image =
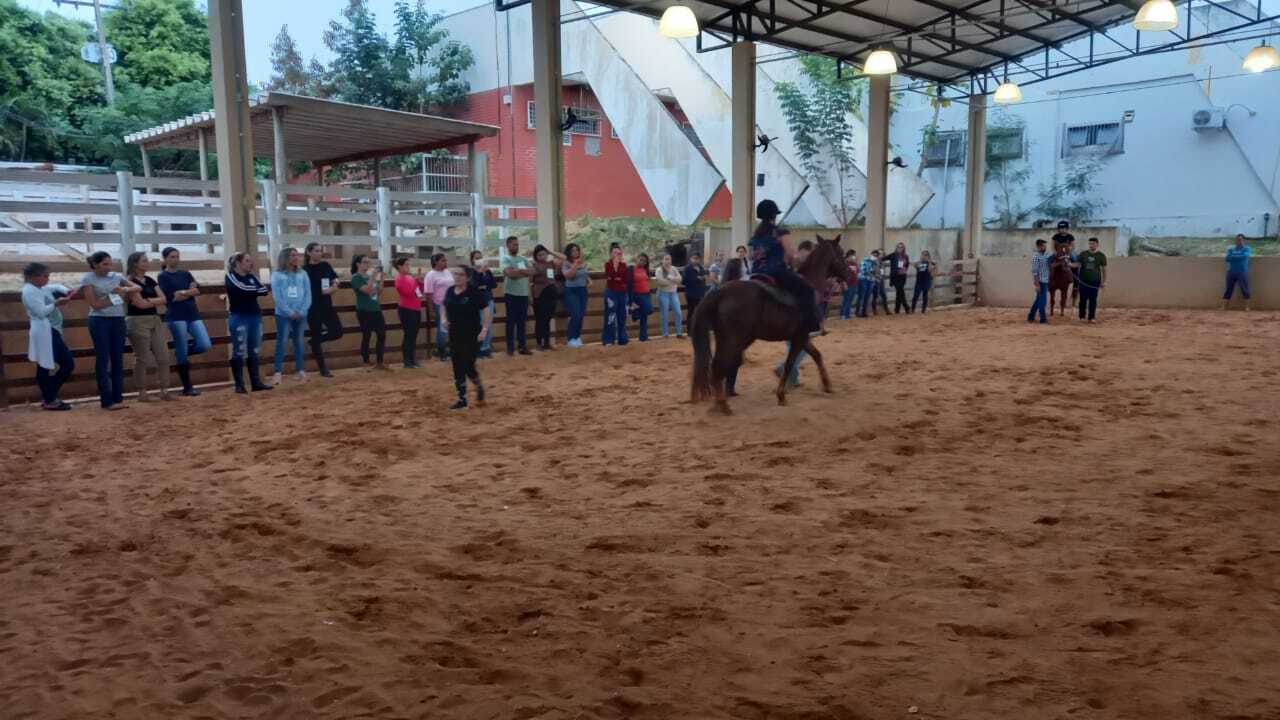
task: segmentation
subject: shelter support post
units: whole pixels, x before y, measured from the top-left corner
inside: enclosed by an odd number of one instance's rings
[[[209,0],[208,9],[215,111],[215,132],[220,194],[222,202],[222,224],[225,253],[229,256],[237,252],[257,253],[256,227],[254,222],[253,157],[245,55],[242,0]]]
[[[468,146],[469,191],[471,195],[472,203],[473,250],[483,250],[487,239],[487,217],[485,203],[488,185],[487,176],[487,153],[475,151],[475,144],[471,142]]]
[[[144,177],[148,178],[152,177],[152,169],[148,151],[144,144],[139,146]]]
[[[986,123],[987,99],[985,95],[971,95],[968,99],[967,143],[966,156],[965,210],[963,235],[966,257],[978,257],[981,252],[984,210],[983,203],[983,194],[985,178],[987,134]]]
[[[889,130],[890,75],[871,75],[869,85],[868,142],[866,201],[864,212],[865,222],[865,240],[867,250],[885,248]]]
[[[563,175],[560,110],[562,101],[561,66],[560,0],[532,0],[532,16],[536,142],[536,186],[538,239],[541,244],[558,251],[563,248]]]
[[[135,223],[133,209],[132,175],[127,171],[117,171],[117,192],[121,257],[126,258],[135,251]]]
[[[280,235],[280,217],[282,209],[280,201],[280,194],[277,184],[271,180],[263,180],[261,193],[263,205],[266,217],[264,225],[267,232],[269,261],[273,270],[282,270],[283,268],[277,266],[277,258],[282,247]]]
[[[376,193],[378,252],[378,260],[385,272],[391,272],[392,250],[391,205],[390,190],[385,187],[377,187]]]
[[[283,186],[288,183],[288,175],[287,158],[285,150],[284,127],[283,110],[278,107],[271,107],[273,139],[273,163],[275,180],[278,185]]]
[[[731,52],[731,131],[732,149],[731,156],[730,189],[732,198],[731,223],[732,235],[731,244],[745,244],[751,236],[754,222],[755,152],[754,147],[756,123],[756,45],[750,41],[733,45]],[[710,248],[705,248],[709,256],[715,257]]]
[[[198,134],[199,172],[201,181],[208,181],[209,177],[208,168],[208,145],[209,143],[208,130],[201,128]],[[206,220],[200,223],[201,234],[209,235],[212,231],[212,223]],[[205,198],[209,198],[209,191],[201,190],[201,196]],[[215,247],[211,244],[207,246],[208,252],[213,253]]]

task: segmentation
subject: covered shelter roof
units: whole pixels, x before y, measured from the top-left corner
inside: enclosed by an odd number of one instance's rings
[[[329,164],[426,151],[468,143],[498,134],[496,126],[272,91],[255,96],[249,103],[254,156],[275,157],[275,134],[273,130],[273,114],[278,113],[283,124],[284,155],[291,160],[309,161],[318,164]],[[127,135],[124,141],[147,149],[160,148],[199,149],[201,132],[214,133],[215,113],[211,110]]]
[[[1226,33],[1271,21],[1258,6],[1248,10],[1228,8],[1236,23],[1232,28],[1205,28],[1203,22],[1193,23],[1187,8],[1183,8],[1184,24],[1172,31],[1138,33],[1138,39],[1107,35],[1120,24],[1132,22],[1144,0],[661,0],[638,4],[633,0],[590,0],[593,4],[659,18],[669,6],[680,4],[689,7],[699,21],[698,52],[715,50],[743,41],[756,41],[799,51],[833,57],[856,73],[870,52],[880,47],[896,52],[900,72],[916,80],[986,92],[986,81],[1017,73],[1019,83],[1031,83],[1134,56],[1220,39]],[[1063,53],[1063,44],[1092,35],[1087,55]],[[495,0],[500,10],[515,7],[529,0]]]

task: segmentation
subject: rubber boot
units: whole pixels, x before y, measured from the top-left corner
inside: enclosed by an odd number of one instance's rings
[[[480,381],[478,377],[471,379],[476,388],[476,406],[483,407],[485,403],[486,395],[485,387]]]
[[[190,374],[190,367],[189,363],[185,363],[174,366],[180,378],[183,387],[181,395],[194,397],[200,395],[200,391],[195,388],[192,384]]]
[[[247,390],[244,383],[244,359],[237,357],[233,357],[230,361],[230,366],[235,387],[235,391],[240,394],[246,394]]]
[[[333,377],[332,373],[328,370],[321,346],[318,344],[312,344],[312,353],[318,367],[319,373],[322,377],[328,378]]]
[[[247,360],[246,364],[250,381],[250,387],[254,392],[268,390],[272,390],[271,386],[264,384],[261,379],[259,369],[259,357],[256,355],[250,355]]]
[[[466,380],[464,379],[460,382],[455,381],[455,386],[457,390],[458,400],[450,409],[457,410],[462,409],[466,409],[468,406],[466,384]]]

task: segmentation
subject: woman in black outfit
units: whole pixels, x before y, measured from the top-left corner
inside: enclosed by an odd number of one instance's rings
[[[228,326],[232,342],[232,353],[230,364],[237,393],[247,393],[242,372],[247,368],[252,391],[270,390],[271,386],[262,382],[259,370],[259,358],[262,340],[262,319],[258,298],[270,293],[269,288],[258,279],[253,256],[239,251],[229,258],[224,283],[229,303]]]
[[[917,272],[910,312],[914,312],[918,300],[922,300],[921,309],[922,314],[926,313],[929,301],[929,293],[931,289],[934,270],[936,269],[936,264],[932,261],[930,251],[924,250],[916,264]]]
[[[565,257],[548,249],[540,244],[535,247],[533,254],[535,274],[531,279],[531,293],[533,297],[535,320],[535,338],[537,350],[552,350],[550,325],[560,295],[556,272],[556,261],[564,262]]]
[[[911,267],[911,263],[904,244],[898,242],[894,252],[886,257],[885,263],[889,265],[890,273],[890,283],[895,291],[895,304],[894,309],[895,315],[905,309],[910,313],[910,306],[907,301],[905,291],[905,284]]]
[[[340,339],[343,335],[343,327],[341,321],[333,307],[332,296],[339,288],[338,276],[332,265],[323,259],[324,252],[320,243],[312,242],[305,246],[304,270],[309,277],[312,302],[308,311],[308,324],[312,353],[322,377],[333,377],[327,368],[321,344]]]
[[[468,407],[467,392],[467,379],[471,380],[476,387],[476,406],[483,406],[485,399],[485,390],[476,369],[476,363],[481,343],[487,332],[491,319],[488,309],[488,296],[473,283],[475,271],[469,267],[453,268],[455,285],[447,290],[444,301],[445,314],[449,327],[448,339],[455,383],[458,399],[451,409],[464,409]]]

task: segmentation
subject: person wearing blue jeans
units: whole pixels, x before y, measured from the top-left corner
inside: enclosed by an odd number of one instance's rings
[[[859,317],[867,318],[867,309],[868,299],[872,297],[875,287],[875,279],[879,273],[879,250],[873,250],[867,257],[862,260],[859,274],[858,287],[857,310],[855,314]]]
[[[500,268],[504,277],[505,331],[507,352],[508,356],[533,354],[527,347],[527,323],[530,300],[530,279],[536,271],[533,267],[530,259],[519,255],[519,240],[517,236],[510,236],[505,240],[506,254],[500,259]]]
[[[274,360],[274,384],[279,384],[282,378],[286,346],[292,344],[296,372],[298,380],[305,380],[304,337],[308,314],[312,302],[309,275],[301,268],[302,254],[294,248],[283,248],[276,259],[276,270],[271,273],[271,291],[273,296],[275,321],[277,333]]]
[[[856,250],[848,250],[845,255],[845,261],[849,268],[852,280],[846,285],[842,294],[839,317],[846,320],[852,318],[858,294],[859,284],[858,280],[860,268]]]
[[[638,340],[643,343],[649,340],[648,319],[653,311],[650,289],[650,282],[649,269],[650,261],[648,255],[641,252],[637,257],[630,278],[630,285],[628,289],[630,307],[632,308],[632,316],[637,322],[639,327]]]
[[[1036,250],[1031,257],[1031,272],[1035,287],[1036,295],[1027,317],[1027,322],[1033,322],[1038,312],[1040,324],[1047,324],[1046,309],[1048,298],[1048,288],[1051,256],[1046,249],[1046,242],[1043,238],[1035,241]]]
[[[606,347],[615,343],[620,346],[628,344],[627,323],[627,312],[628,290],[631,284],[631,270],[623,260],[623,254],[621,248],[615,245],[611,250],[611,259],[605,264],[606,286],[604,295],[605,303],[604,327],[602,335],[602,342]]]
[[[247,392],[244,382],[244,370],[248,371],[251,388],[254,392],[272,390],[271,386],[262,382],[259,372],[259,357],[262,338],[262,326],[261,311],[258,301],[259,297],[269,294],[269,289],[258,280],[253,256],[243,252],[237,252],[229,258],[224,283],[229,305],[228,326],[232,342],[232,355],[229,362],[233,377],[236,392],[242,394]],[[356,255],[357,261],[363,256]]]
[[[183,396],[196,396],[200,394],[191,382],[189,355],[208,352],[213,346],[207,329],[201,318],[195,297],[200,294],[197,281],[189,272],[180,268],[180,253],[175,247],[165,247],[162,252],[164,268],[157,277],[158,284],[165,297],[165,322],[173,339],[175,368],[183,385]]]
[[[95,372],[101,407],[108,410],[123,409],[124,370],[123,365],[123,354],[127,339],[126,310],[129,296],[142,290],[118,273],[112,270],[112,258],[107,252],[98,251],[87,258],[90,269],[81,279],[84,295],[90,307],[88,324],[95,351]]]
[[[1248,268],[1251,255],[1251,247],[1245,245],[1245,235],[1237,234],[1234,246],[1228,249],[1226,256],[1227,271],[1226,280],[1226,287],[1222,301],[1222,309],[1225,310],[1234,293],[1235,288],[1238,284],[1245,302],[1245,309],[1248,310],[1250,305],[1250,291],[1248,279]]]
[[[574,242],[565,247],[564,254],[565,258],[561,265],[561,273],[564,278],[563,301],[569,317],[566,332],[566,346],[573,348],[582,347],[581,337],[583,322],[588,302],[588,288],[590,283],[589,270],[583,258],[580,246]]]
[[[683,337],[683,317],[678,292],[682,277],[680,271],[672,267],[672,258],[668,253],[662,256],[660,265],[655,273],[654,280],[657,287],[657,293],[660,315],[660,326],[662,338],[669,337],[670,333],[669,318],[674,317],[675,333],[677,338]]]

